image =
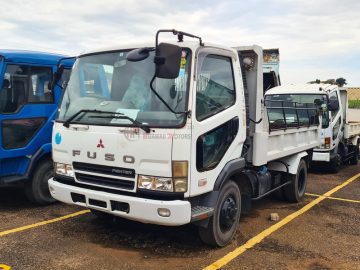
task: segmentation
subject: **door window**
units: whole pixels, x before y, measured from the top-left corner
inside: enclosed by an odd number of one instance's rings
[[[0,113],[13,113],[19,110],[25,103],[53,103],[53,94],[48,85],[52,75],[51,68],[47,67],[42,67],[22,65],[7,65],[7,67],[4,76],[3,86],[0,92]]]
[[[201,121],[209,117],[222,111],[235,103],[235,91],[233,71],[231,58],[229,57],[214,55],[205,56],[201,67],[198,73],[197,80],[196,107],[196,116],[197,120]]]
[[[338,96],[336,91],[335,91],[331,93],[330,92],[329,99],[338,103],[339,105],[339,101]],[[337,111],[332,111],[331,114],[333,121],[334,119],[338,113],[339,112],[339,108]]]

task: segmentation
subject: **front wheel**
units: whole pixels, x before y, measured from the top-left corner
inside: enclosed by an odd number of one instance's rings
[[[337,153],[331,160],[329,164],[329,168],[331,172],[335,173],[339,172],[340,169],[342,164],[342,159],[340,155],[340,154]]]
[[[359,156],[359,145],[360,147],[359,142],[355,147],[354,145],[354,150],[352,156],[350,160],[350,164],[352,165],[356,165],[358,164]]]
[[[298,169],[296,175],[290,174],[288,174],[289,180],[290,180],[290,184],[284,187],[284,195],[287,200],[291,202],[299,202],[304,196],[306,188],[307,182],[307,166],[305,160],[302,159],[298,165]]]
[[[34,203],[41,205],[44,205],[52,203],[56,201],[50,194],[48,185],[48,181],[52,178],[54,173],[52,161],[50,159],[41,162],[36,168],[31,178],[26,182],[25,187],[25,193],[29,200]]]
[[[225,183],[220,192],[214,211],[214,215],[211,217],[207,228],[199,227],[199,234],[202,241],[207,244],[214,246],[224,246],[228,244],[231,240],[236,232],[237,226],[239,222],[241,211],[241,196],[239,188],[237,184],[230,180]]]

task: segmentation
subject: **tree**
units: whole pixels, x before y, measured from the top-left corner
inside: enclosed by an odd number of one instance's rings
[[[344,87],[342,86],[347,85],[346,79],[342,77],[336,79],[328,79],[324,81],[319,80],[321,79],[316,79],[315,81],[311,81],[307,83],[314,84],[321,84],[319,83],[330,84],[335,85],[335,84],[339,86],[340,87]]]
[[[336,79],[336,84],[340,87],[344,87],[342,86],[347,85],[346,79],[342,77]]]
[[[317,79],[314,81],[307,82],[309,83],[312,84],[320,84],[321,83],[320,79]]]

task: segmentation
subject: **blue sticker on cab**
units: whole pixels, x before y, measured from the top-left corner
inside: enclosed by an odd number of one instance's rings
[[[55,142],[58,146],[61,142],[62,140],[62,138],[60,133],[56,133],[55,138]]]

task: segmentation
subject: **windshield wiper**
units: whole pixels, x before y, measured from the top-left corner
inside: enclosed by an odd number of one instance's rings
[[[89,116],[89,118],[107,118],[120,119],[124,119],[128,120],[133,123],[136,127],[140,128],[146,132],[146,133],[150,133],[151,129],[146,125],[136,120],[121,113],[111,113],[111,115],[105,116]]]
[[[103,111],[97,110],[96,109],[92,110],[83,109],[74,114],[63,123],[63,126],[69,128],[70,125],[73,120],[82,113],[91,113],[108,114],[114,114],[114,112]],[[118,115],[124,115],[121,113],[115,113]]]

